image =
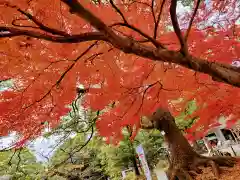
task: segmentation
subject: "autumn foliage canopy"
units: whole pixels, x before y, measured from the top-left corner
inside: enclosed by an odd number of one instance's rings
[[[6,0],[0,3],[0,81],[9,79],[13,80],[13,88],[0,92],[0,135],[3,136],[12,131],[18,131],[26,139],[38,136],[44,127],[43,122],[48,122],[53,127],[57,126],[60,122],[61,117],[67,114],[69,110],[68,106],[76,97],[76,87],[82,85],[88,91],[84,95],[83,107],[98,110],[109,109],[103,112],[96,123],[99,133],[113,142],[121,139],[121,129],[128,124],[137,131],[141,117],[150,115],[159,107],[167,107],[175,116],[183,110],[189,100],[196,100],[199,109],[192,115],[200,117],[199,119],[188,132],[197,132],[194,137],[200,137],[209,129],[210,125],[214,125],[220,116],[228,117],[230,124],[234,124],[240,117],[240,69],[232,66],[232,61],[240,59],[240,49],[239,0],[222,0],[194,1],[185,9],[180,0],[177,5],[177,13],[174,14],[174,6],[175,0],[122,0],[98,2],[92,2],[88,0],[29,0]],[[80,11],[80,7],[84,7],[84,11]],[[227,68],[220,71],[219,68]],[[111,104],[115,105],[109,108]]]

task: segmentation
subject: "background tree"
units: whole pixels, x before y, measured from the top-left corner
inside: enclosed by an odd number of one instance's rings
[[[51,177],[51,179],[65,178],[66,179],[103,179],[101,180],[107,179],[107,177],[104,172],[101,166],[99,159],[97,157],[96,151],[91,150],[93,149],[88,148],[89,145],[80,150],[77,148],[82,147],[83,142],[84,143],[85,143],[86,137],[83,133],[79,134],[73,138],[68,140],[62,145],[60,146],[54,154],[50,161],[49,168],[49,172],[48,177]]]
[[[122,127],[131,126],[133,130],[132,136],[136,136],[141,117],[150,116],[159,106],[169,110],[158,109],[157,113],[151,117],[151,121],[156,120],[153,127],[163,130],[170,139],[172,154],[178,155],[172,160],[179,169],[173,169],[174,174],[189,171],[191,160],[223,164],[222,159],[206,159],[195,154],[174,123],[174,119],[170,112],[174,115],[185,108],[186,102],[195,98],[198,108],[194,115],[198,115],[199,119],[191,128],[197,133],[196,137],[201,137],[220,114],[229,117],[234,122],[240,115],[239,101],[240,74],[239,68],[231,65],[232,61],[239,58],[239,46],[238,1],[234,0],[225,2],[214,0],[201,2],[200,0],[195,1],[191,12],[183,12],[177,15],[177,0],[168,0],[156,1],[152,0],[130,1],[110,1],[95,3],[87,1],[81,2],[76,0],[48,1],[44,0],[38,1],[13,0],[1,2],[1,24],[0,28],[1,44],[3,59],[0,65],[1,71],[0,80],[11,79],[15,82],[12,90],[2,92],[0,106],[1,110],[1,135],[6,135],[10,130],[20,132],[24,135],[18,146],[22,146],[27,139],[39,135],[44,127],[42,122],[49,121],[50,127],[56,127],[59,123],[60,117],[66,114],[69,110],[66,105],[70,104],[76,95],[76,86],[80,84],[85,88],[84,106],[95,111],[101,110],[102,114],[97,122],[97,127],[101,136],[105,136],[108,142],[116,143],[123,138]],[[180,98],[184,100],[177,105],[171,102]],[[177,147],[181,147],[181,154],[175,154]],[[206,21],[217,16],[216,22]],[[113,108],[107,107],[114,102]],[[177,143],[175,136],[180,137]]]
[[[105,143],[101,140],[103,145],[94,144],[93,148],[98,150],[98,157],[100,158],[106,173],[107,173],[113,178],[119,179],[121,176],[121,171],[125,170],[132,167],[134,172],[138,177],[139,173],[139,161],[136,154],[135,149],[139,144],[143,145],[149,166],[152,171],[157,163],[158,163],[160,159],[165,159],[165,154],[161,149],[163,140],[161,134],[155,131],[147,132],[142,130],[138,134],[133,142],[129,138],[129,133],[125,131],[124,139],[120,142],[118,146],[109,145],[105,145]]]
[[[138,160],[135,151],[136,146],[141,143],[144,147],[148,162],[151,169],[152,170],[159,160],[165,158],[162,152],[161,147],[163,140],[160,133],[156,131],[147,132],[143,130],[139,132],[134,141],[129,140],[129,133],[125,128],[124,132],[125,136],[118,146],[111,145],[105,143],[102,137],[97,136],[96,131],[93,137],[91,130],[83,131],[81,124],[82,121],[79,120],[79,125],[76,124],[76,119],[73,113],[69,113],[73,115],[63,118],[63,124],[51,132],[50,134],[77,132],[73,138],[66,140],[66,142],[57,149],[50,161],[49,168],[49,176],[51,179],[72,177],[79,178],[95,178],[99,176],[98,178],[105,178],[109,176],[114,179],[118,179],[121,178],[121,171],[132,167],[138,170],[135,174],[139,175],[138,165],[137,167]],[[86,141],[90,135],[91,140],[86,142]],[[69,125],[74,124],[74,127]]]
[[[30,150],[26,148],[24,148],[19,150],[13,151],[14,150],[2,151],[0,153],[0,174],[1,176],[6,175],[10,175],[14,179],[25,180],[38,179],[42,176],[40,176],[44,171],[44,167],[41,163],[37,162],[36,158]]]

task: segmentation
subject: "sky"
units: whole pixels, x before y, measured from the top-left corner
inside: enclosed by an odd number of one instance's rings
[[[53,155],[54,152],[57,148],[55,146],[63,144],[58,141],[62,138],[59,136],[52,136],[48,138],[45,138],[41,136],[42,137],[39,137],[32,142],[28,142],[27,144],[28,144],[27,146],[34,154],[37,160],[38,161],[43,162],[47,162],[49,158]],[[16,133],[13,133],[6,137],[0,137],[0,150],[6,148],[11,147],[16,141]]]

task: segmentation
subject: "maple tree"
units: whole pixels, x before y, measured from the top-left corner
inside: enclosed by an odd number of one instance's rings
[[[177,166],[187,170],[186,163],[194,160],[196,167],[202,159],[201,163],[216,162],[222,165],[224,159],[205,159],[194,153],[185,138],[180,134],[169,112],[174,115],[185,108],[186,104],[189,100],[196,100],[198,110],[191,116],[199,116],[198,120],[188,132],[195,132],[194,138],[202,137],[210,127],[216,125],[217,119],[220,115],[228,117],[230,126],[236,122],[240,114],[240,68],[231,65],[232,61],[240,57],[239,44],[240,28],[238,22],[240,14],[238,10],[239,2],[235,0],[224,1],[214,0],[202,2],[198,0],[193,2],[193,8],[191,12],[177,13],[177,0],[129,0],[103,1],[51,0],[5,0],[0,3],[1,14],[0,19],[0,40],[1,44],[0,81],[12,79],[14,85],[10,90],[1,92],[0,135],[6,135],[11,131],[16,131],[22,134],[24,138],[16,144],[21,147],[27,139],[40,135],[46,120],[53,127],[59,124],[61,116],[65,115],[69,110],[68,106],[76,96],[76,87],[80,85],[85,87],[79,92],[84,92],[84,107],[102,111],[96,126],[100,135],[105,137],[110,143],[116,143],[122,138],[121,129],[127,125],[132,127],[134,137],[140,127],[140,118],[146,116],[155,121],[152,127],[165,131],[166,135],[179,136],[178,144],[170,136],[170,141],[176,149],[176,145],[182,144],[178,150],[181,154],[176,154],[180,159],[173,159],[173,163],[185,162]],[[175,168],[173,176],[177,173],[186,172]],[[163,115],[157,119],[155,115]],[[163,111],[158,107],[169,110]],[[151,116],[157,109],[157,113]]]

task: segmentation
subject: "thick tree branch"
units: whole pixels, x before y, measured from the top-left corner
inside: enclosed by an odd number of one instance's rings
[[[64,2],[70,7],[70,11],[76,14],[80,17],[84,19],[89,22],[92,26],[96,28],[105,35],[108,39],[114,46],[119,48],[121,49],[125,47],[131,45],[127,43],[132,43],[129,41],[124,41],[124,39],[116,34],[113,30],[109,27],[100,19],[94,15],[89,11],[82,6],[77,0],[60,0]],[[158,47],[162,47],[160,43],[159,43],[155,40],[149,36],[137,29],[126,23],[121,24],[123,25],[124,24],[130,28],[136,31],[145,37],[147,37],[154,45]]]
[[[227,65],[219,63],[214,62],[210,62],[206,60],[198,58],[192,56],[188,56],[188,58],[184,57],[181,53],[164,49],[158,49],[141,44],[132,40],[133,39],[118,37],[125,42],[121,45],[114,46],[126,53],[134,54],[139,56],[151,59],[157,61],[169,62],[181,65],[192,70],[203,73],[208,74],[218,81],[222,81],[233,86],[240,87],[240,68],[234,67]],[[25,35],[38,38],[43,39],[50,41],[64,43],[75,43],[93,40],[103,40],[108,41],[101,33],[90,33],[68,37],[59,37],[49,36],[41,34],[34,32],[25,31],[17,29],[17,31],[11,32],[15,34],[10,34],[10,37],[13,36]]]
[[[185,42],[181,31],[179,25],[176,12],[177,4],[177,0],[171,0],[170,10],[170,14],[173,27],[176,34],[179,40],[181,47],[180,51],[185,55],[189,54],[188,53],[187,46]]]
[[[90,24],[101,32],[102,32],[112,45],[124,51],[122,48],[126,47],[130,45],[131,47],[130,41],[123,41],[123,38],[120,37],[109,27],[100,19],[94,15],[89,11],[82,6],[78,1],[79,0],[60,0],[63,2],[67,4],[70,8],[70,12],[75,13],[75,14],[89,22]]]
[[[107,41],[107,40],[103,35],[102,33],[98,32],[93,32],[83,33],[78,35],[64,36],[58,36],[48,35],[45,33],[29,30],[25,30],[21,28],[7,27],[1,27],[0,25],[0,39],[4,37],[24,36],[32,37],[34,38],[43,39],[49,41],[61,43],[77,43],[95,40],[103,40]]]
[[[181,65],[187,68],[192,70],[210,75],[213,79],[215,78],[222,81],[222,82],[238,87],[240,87],[240,68],[234,67],[227,65],[215,62],[210,62],[206,60],[199,58],[194,57],[190,55],[186,57],[179,52],[172,51],[163,49],[150,49],[149,47],[135,43],[132,43],[131,49],[133,53],[139,56],[151,59],[157,61],[169,62]]]
[[[197,3],[192,16],[189,23],[187,31],[184,38],[184,42],[187,43],[187,41],[191,28],[195,17],[197,13],[197,11],[199,7],[201,0],[197,0]]]
[[[95,40],[101,40],[106,41],[110,43],[116,48],[126,53],[130,54],[134,54],[138,56],[150,59],[156,61],[168,62],[177,64],[185,67],[192,70],[210,75],[214,79],[240,88],[240,68],[232,67],[232,66],[214,62],[210,62],[206,60],[188,55],[187,57],[181,52],[171,51],[166,49],[156,48],[147,45],[141,44],[131,38],[125,37],[118,35],[109,27],[101,20],[94,15],[89,11],[84,8],[77,0],[61,0],[69,6],[71,11],[76,13],[76,14],[90,23],[93,27],[97,28],[101,32],[93,32],[85,33],[78,35],[74,35],[67,37],[55,36],[51,36],[39,33],[32,31],[28,31],[14,28],[4,27],[0,27],[0,37],[10,37],[22,35],[43,39],[56,42],[65,43],[63,42],[74,43]],[[173,0],[172,12],[177,11],[173,7],[176,8],[176,0]],[[179,30],[181,35],[180,28]],[[176,18],[176,16],[172,19]],[[171,14],[174,15],[174,13]]]

